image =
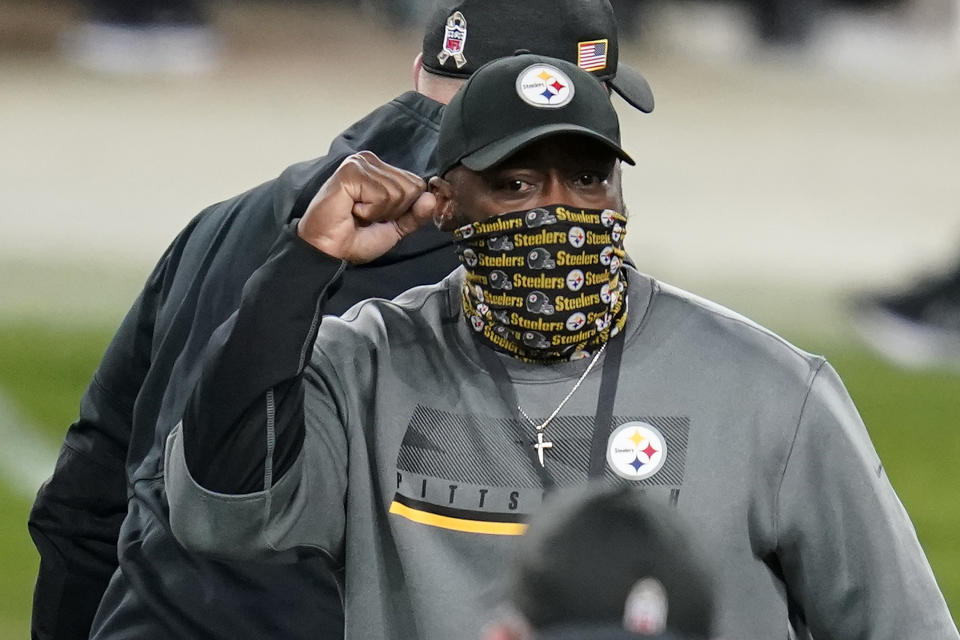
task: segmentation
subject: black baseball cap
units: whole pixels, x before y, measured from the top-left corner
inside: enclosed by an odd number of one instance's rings
[[[564,490],[549,499],[523,536],[506,581],[505,601],[528,621],[537,640],[703,640],[713,636],[715,597],[710,570],[702,551],[692,545],[687,523],[681,520],[675,510],[654,502],[630,486],[609,487],[597,484],[584,488]]]
[[[647,113],[654,109],[654,98],[648,82],[639,72],[619,62],[619,46],[616,17],[608,0],[440,0],[426,26],[422,49],[422,65],[431,73],[464,79],[492,60],[512,55],[520,50],[565,60],[584,69],[603,81],[635,108]]]
[[[531,54],[520,54],[488,63],[476,71],[459,90],[444,110],[436,152],[437,167],[441,176],[460,163],[473,171],[483,171],[495,165],[533,142],[562,133],[578,134],[602,142],[626,163],[635,164],[633,160],[620,146],[619,120],[605,89],[596,78],[568,61]]]

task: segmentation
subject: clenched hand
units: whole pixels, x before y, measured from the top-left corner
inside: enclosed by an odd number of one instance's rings
[[[425,182],[414,174],[387,164],[370,151],[362,151],[346,158],[313,198],[296,229],[300,237],[329,256],[357,264],[371,261],[387,252],[403,238],[431,219],[437,202],[434,196],[425,191]]]

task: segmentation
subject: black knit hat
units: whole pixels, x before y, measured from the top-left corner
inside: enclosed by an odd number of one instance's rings
[[[425,69],[435,74],[465,78],[485,64],[495,59],[512,55],[519,50],[566,60],[589,72],[607,84],[633,106],[646,113],[653,111],[654,101],[649,84],[637,71],[619,62],[619,46],[616,17],[608,0],[441,0],[426,26],[422,49],[422,63]]]
[[[493,61],[477,70],[459,90],[444,110],[436,152],[437,165],[441,176],[459,163],[476,172],[488,169],[533,142],[561,133],[573,133],[593,139],[605,145],[624,161],[634,165],[633,159],[620,147],[619,121],[605,89],[596,78],[567,61],[530,54],[522,54]]]
[[[515,562],[507,581],[506,601],[529,621],[538,640],[665,640],[670,639],[697,640],[709,638],[713,630],[714,598],[703,556],[690,546],[689,537],[673,509],[652,502],[633,487],[608,488],[596,486],[553,497],[531,524],[520,544]]]

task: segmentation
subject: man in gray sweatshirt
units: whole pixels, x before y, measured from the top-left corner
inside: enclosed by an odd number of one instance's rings
[[[493,62],[477,71],[445,109],[437,149],[438,173],[428,183],[365,152],[349,157],[318,192],[302,218],[286,227],[267,262],[248,281],[239,311],[214,334],[184,418],[167,440],[164,474],[173,532],[185,547],[208,554],[285,562],[322,553],[342,568],[347,638],[475,638],[491,617],[491,589],[546,492],[589,482],[626,485],[692,521],[696,546],[710,550],[719,585],[717,631],[724,638],[960,638],[908,518],[890,485],[852,402],[832,368],[741,316],[642,274],[625,262],[620,164],[634,162],[620,146],[619,125],[605,87],[572,63],[526,54]],[[346,264],[373,260],[430,218],[455,237],[463,266],[437,285],[413,289],[392,301],[364,301],[339,318],[321,316]]]

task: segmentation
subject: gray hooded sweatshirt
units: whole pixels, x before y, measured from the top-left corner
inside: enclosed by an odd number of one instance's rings
[[[481,350],[461,312],[462,269],[435,285],[413,289],[392,301],[366,300],[340,318],[321,317],[324,301],[345,266],[311,249],[288,228],[271,259],[249,282],[239,313],[213,339],[204,373],[181,424],[166,441],[165,480],[173,532],[185,547],[215,555],[287,562],[318,553],[342,569],[347,639],[474,639],[491,619],[497,581],[507,567],[525,520],[540,507],[546,490],[589,482],[629,483],[653,500],[673,505],[692,528],[696,549],[682,550],[707,563],[716,575],[719,635],[730,640],[805,637],[851,640],[955,639],[959,636],[914,531],[843,385],[831,366],[735,313],[627,268],[629,313],[618,372],[599,362],[548,428],[544,469],[531,454],[535,431],[503,394],[505,374],[524,412],[539,423],[549,415],[582,376],[586,361],[547,366],[519,361]],[[614,374],[618,383],[609,424],[596,424],[601,382]]]

